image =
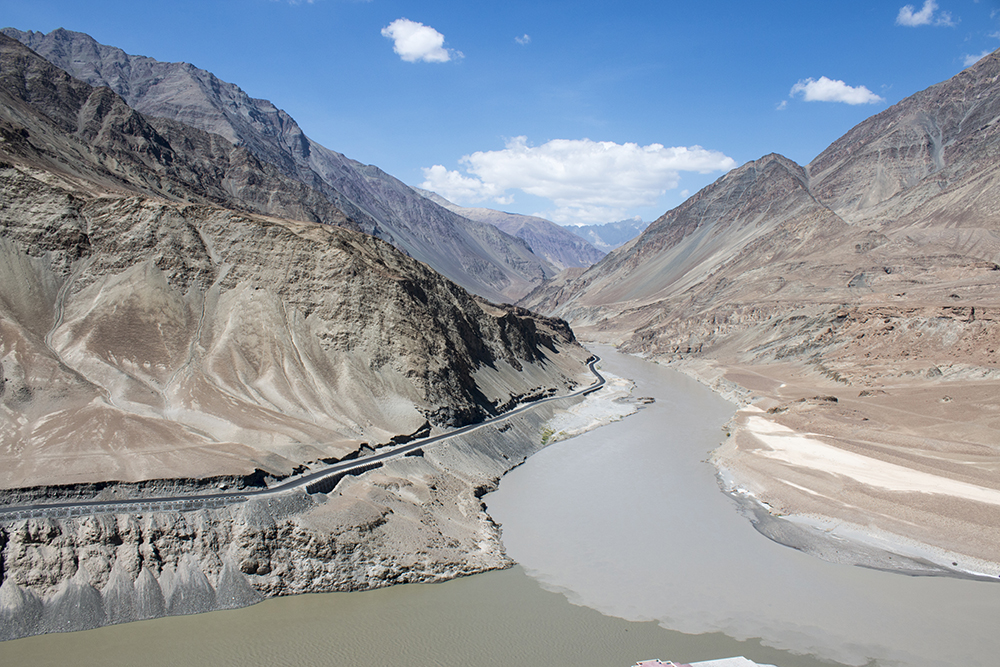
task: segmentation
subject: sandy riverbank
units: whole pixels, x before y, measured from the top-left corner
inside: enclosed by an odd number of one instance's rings
[[[1000,435],[996,416],[1000,410],[1000,394],[995,378],[965,369],[949,369],[931,374],[904,369],[874,385],[862,386],[825,377],[816,371],[790,364],[725,366],[701,360],[669,364],[708,385],[740,406],[730,425],[728,439],[711,455],[724,489],[736,498],[757,529],[774,540],[828,560],[908,573],[997,579],[1000,574]]]

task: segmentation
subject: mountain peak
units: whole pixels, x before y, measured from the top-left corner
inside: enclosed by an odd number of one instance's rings
[[[840,215],[849,221],[868,217],[892,199],[932,175],[941,173],[954,163],[961,172],[966,159],[980,154],[986,144],[993,141],[998,131],[996,120],[1000,117],[1000,49],[947,80],[925,89],[860,123],[818,155],[808,166],[814,193]]]
[[[188,63],[165,63],[100,44],[84,33],[57,30],[46,35],[10,30],[10,34],[59,67],[93,86],[108,86],[134,108],[150,117],[165,118],[220,136],[252,153],[256,158],[319,193],[363,230],[392,244],[471,291],[493,301],[514,301],[557,271],[548,261],[534,254],[526,244],[491,225],[464,218],[425,199],[375,166],[363,165],[311,140],[288,114],[267,100],[253,98],[240,88]]]

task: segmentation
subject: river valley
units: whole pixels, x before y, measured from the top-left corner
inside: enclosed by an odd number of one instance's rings
[[[764,539],[738,511],[735,502],[720,491],[707,455],[726,436],[721,429],[734,408],[689,378],[641,360],[596,347],[608,371],[637,381],[636,394],[655,396],[657,402],[627,419],[546,449],[504,477],[498,492],[487,497],[490,514],[503,526],[503,540],[508,553],[545,587],[565,593],[573,601],[625,619],[658,621],[667,628],[693,634],[721,632],[736,638],[760,638],[766,644],[849,664],[910,665],[994,665],[1000,646],[994,623],[1000,616],[1000,585],[942,577],[916,577],[826,562]]]
[[[732,414],[733,406],[679,373],[600,348],[606,371],[636,380],[635,396],[653,396],[657,401],[624,420],[546,448],[504,477],[498,491],[485,497],[491,515],[502,524],[505,548],[521,566],[438,584],[396,586],[369,592],[308,595],[273,599],[245,609],[157,619],[82,632],[32,637],[0,644],[0,663],[126,665],[140,659],[147,665],[313,664],[510,665],[575,664],[613,667],[652,657],[690,661],[737,655],[785,667],[811,667],[832,661],[854,665],[989,665],[1000,648],[993,625],[1000,616],[1000,588],[996,584],[937,577],[913,577],[828,563],[772,542],[757,533],[718,486],[707,455],[725,435],[721,427]]]

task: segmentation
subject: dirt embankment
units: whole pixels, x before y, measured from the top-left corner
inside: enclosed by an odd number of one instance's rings
[[[500,542],[500,529],[486,513],[481,497],[496,487],[501,476],[550,442],[626,416],[639,408],[642,400],[630,399],[631,383],[611,378],[606,388],[585,398],[578,397],[548,402],[494,425],[486,426],[356,476],[345,476],[329,494],[286,493],[269,500],[257,499],[219,509],[8,521],[0,526],[0,640],[48,632],[70,631],[141,619],[246,606],[267,597],[302,593],[370,589],[398,583],[437,581],[512,565]]]

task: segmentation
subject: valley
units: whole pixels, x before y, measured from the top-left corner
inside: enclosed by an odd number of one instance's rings
[[[647,225],[636,218],[571,231],[543,217],[462,205],[325,147],[307,136],[290,114],[197,66],[132,55],[80,32],[3,29],[0,48],[0,640],[251,605],[265,598],[440,581],[514,565],[484,499],[506,474],[549,445],[632,415],[655,400],[635,394],[631,378],[603,374],[590,349],[603,344],[691,377],[731,403],[733,412],[707,457],[728,500],[766,538],[827,561],[894,572],[982,581],[1000,579],[1000,161],[1000,51],[985,53],[962,71],[863,120],[804,165],[774,152],[729,170]],[[789,650],[860,664],[893,650],[836,654],[788,639]],[[490,188],[467,155],[468,174],[451,176],[464,189]],[[581,143],[622,160],[616,143]],[[629,145],[644,156],[665,147]],[[538,149],[520,141],[518,160]],[[676,154],[712,154],[697,145]]]
[[[857,126],[804,167],[774,153],[736,168],[651,224],[640,237],[582,273],[545,284],[522,301],[523,305],[567,319],[582,338],[610,343],[676,368],[727,394],[743,406],[731,423],[726,442],[712,455],[728,490],[775,517],[791,519],[796,525],[758,524],[768,536],[796,547],[810,542],[801,531],[831,538],[827,548],[810,548],[821,556],[850,563],[864,562],[849,546],[853,542],[927,545],[962,570],[993,577],[1000,573],[996,510],[989,498],[997,489],[1000,396],[996,393],[998,330],[997,167],[1000,56],[994,53],[951,79],[912,96]],[[896,483],[909,476],[919,476],[921,483]],[[880,476],[861,475],[860,470],[883,470]]]

